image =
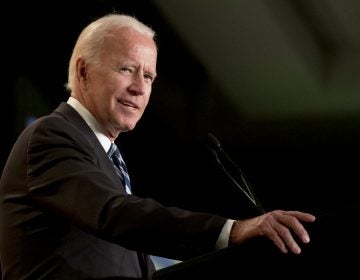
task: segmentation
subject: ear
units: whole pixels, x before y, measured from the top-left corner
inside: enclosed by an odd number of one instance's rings
[[[76,62],[76,74],[79,85],[83,88],[87,86],[88,75],[87,70],[87,65],[85,60],[81,57],[79,57]]]

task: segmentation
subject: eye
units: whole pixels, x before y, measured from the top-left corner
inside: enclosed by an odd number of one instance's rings
[[[129,67],[121,67],[120,70],[120,72],[125,73],[131,73],[134,71]]]
[[[150,74],[145,74],[144,77],[145,79],[150,81],[153,82],[154,80],[154,76]]]

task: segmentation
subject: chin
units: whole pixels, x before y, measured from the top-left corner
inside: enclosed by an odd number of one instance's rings
[[[137,123],[138,119],[135,120],[135,118],[122,118],[117,120],[117,127],[119,131],[124,132],[129,131],[134,129]]]
[[[133,124],[127,124],[127,125],[123,127],[123,131],[130,131],[134,129],[136,125],[136,123],[131,123]]]

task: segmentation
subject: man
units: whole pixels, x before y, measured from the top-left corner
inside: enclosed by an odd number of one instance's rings
[[[11,279],[150,279],[154,269],[148,254],[178,259],[184,259],[195,256],[260,236],[268,236],[282,252],[300,253],[300,248],[292,234],[305,243],[309,241],[309,236],[301,222],[313,222],[315,217],[308,213],[276,210],[251,219],[235,221],[212,214],[192,212],[172,207],[165,207],[153,200],[132,195],[129,177],[114,143],[119,134],[133,129],[141,117],[148,103],[153,83],[156,77],[157,48],[152,30],[134,18],[126,15],[111,14],[98,19],[84,29],[77,40],[69,65],[68,88],[71,96],[66,103],[62,103],[51,115],[40,118],[25,129],[16,142],[10,154],[2,175],[0,185],[0,228],[1,232],[0,247],[1,266],[4,280]]]

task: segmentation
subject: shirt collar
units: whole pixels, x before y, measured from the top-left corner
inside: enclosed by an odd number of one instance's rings
[[[100,125],[93,115],[76,99],[70,96],[67,102],[67,104],[68,104],[76,110],[85,121],[94,133],[102,146],[106,153],[109,149],[111,144],[111,140],[104,134],[102,129]]]

